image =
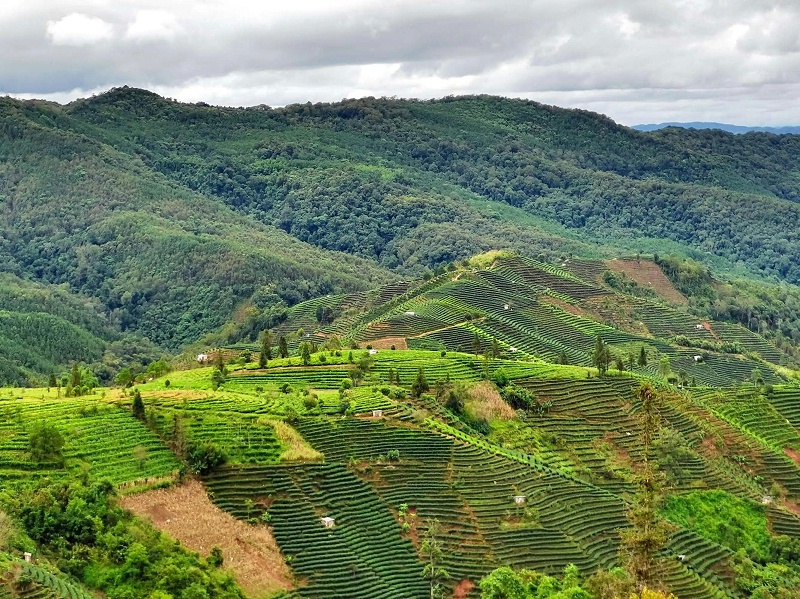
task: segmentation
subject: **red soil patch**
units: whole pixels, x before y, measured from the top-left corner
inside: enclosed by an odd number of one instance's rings
[[[453,594],[453,599],[466,599],[469,595],[470,591],[476,586],[468,579],[464,579],[458,583],[454,589]]]
[[[557,298],[549,296],[542,296],[539,300],[543,303],[549,303],[558,307],[576,316],[587,317],[587,311],[578,306],[569,303]]]
[[[783,499],[782,502],[783,504],[788,510],[797,515],[800,515],[800,506],[793,502],[787,499]]]
[[[208,497],[201,483],[192,480],[175,487],[126,496],[120,502],[122,506],[139,516],[149,519],[155,527],[177,540],[189,549],[206,556],[215,545],[222,549],[225,567],[231,570],[238,583],[249,597],[262,597],[293,587],[291,574],[269,528],[265,526],[252,526],[236,519],[213,504]]]
[[[671,282],[654,262],[645,260],[624,260],[614,259],[605,262],[606,266],[611,270],[617,273],[624,274],[642,287],[651,289],[661,297],[674,304],[684,304],[688,302],[687,298],[675,288]]]
[[[711,326],[710,323],[704,321],[700,324],[718,341],[720,341],[719,337],[717,335]]]
[[[394,345],[396,350],[407,350],[408,348],[406,339],[403,337],[385,337],[365,342],[371,345],[375,349],[391,350]]]
[[[791,459],[800,466],[800,452],[791,448],[787,447],[783,449],[787,456]]]
[[[717,457],[720,453],[715,441],[713,437],[705,437],[701,443],[701,447],[703,448],[705,454],[709,457]]]

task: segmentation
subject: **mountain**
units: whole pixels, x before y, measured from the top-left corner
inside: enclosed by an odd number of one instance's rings
[[[754,132],[770,133],[778,135],[793,134],[800,134],[800,127],[794,126],[775,127],[757,126],[743,126],[712,122],[667,122],[656,124],[641,124],[632,126],[633,129],[641,131],[654,131],[665,128],[670,127],[693,129],[710,129],[719,130],[735,134],[742,134]]]
[[[316,296],[354,292],[436,270],[484,251],[502,248],[549,263],[569,257],[604,258],[641,253],[690,257],[723,274],[796,284],[800,281],[800,241],[794,231],[800,215],[797,173],[800,138],[762,134],[735,137],[718,131],[671,129],[645,133],[625,128],[598,114],[482,95],[429,101],[364,98],[336,103],[238,109],[175,102],[144,90],[123,87],[66,105],[37,101],[0,100],[0,269],[27,283],[58,287],[79,303],[90,303],[116,335],[138,337],[167,352],[175,352],[213,332],[219,344],[254,336],[292,305]],[[89,353],[57,351],[57,368],[88,357]],[[39,360],[26,377],[45,376],[52,363]],[[100,337],[91,358],[112,339]],[[765,324],[777,335],[778,319]]]

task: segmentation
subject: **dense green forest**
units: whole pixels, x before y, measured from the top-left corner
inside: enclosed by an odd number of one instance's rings
[[[796,283],[800,282],[800,245],[795,228],[800,219],[800,186],[796,161],[800,137],[755,133],[737,136],[721,132],[667,129],[646,134],[617,125],[601,115],[482,95],[429,101],[364,98],[336,103],[238,109],[179,103],[143,90],[119,88],[66,105],[0,98],[0,270],[6,273],[0,321],[0,382],[22,384],[39,380],[76,360],[107,365],[106,378],[128,362],[155,360],[164,351],[174,352],[231,321],[248,320],[248,334],[270,326],[273,314],[312,297],[363,290],[394,280],[418,276],[489,249],[507,249],[548,262],[571,256],[605,258],[640,252],[691,258],[721,274],[754,280],[725,289],[716,284],[692,290],[692,311],[740,323],[788,347],[800,338]],[[25,296],[33,283],[43,286],[24,305],[6,298]],[[112,343],[136,347],[135,356],[108,350]]]

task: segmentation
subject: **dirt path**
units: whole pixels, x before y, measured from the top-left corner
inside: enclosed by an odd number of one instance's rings
[[[263,597],[293,587],[291,574],[269,528],[260,525],[252,526],[236,519],[213,504],[208,497],[201,482],[192,480],[176,487],[161,489],[124,497],[121,501],[122,506],[140,516],[148,519],[158,528],[190,549],[206,557],[215,545],[222,549],[225,568],[230,570],[248,597]]]

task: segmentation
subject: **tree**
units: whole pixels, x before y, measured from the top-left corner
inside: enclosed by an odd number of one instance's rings
[[[37,462],[54,461],[61,462],[63,459],[61,452],[65,442],[63,437],[55,426],[45,421],[42,421],[34,424],[30,432],[28,445],[30,454],[32,459]]]
[[[304,366],[308,366],[310,362],[311,356],[311,346],[309,342],[304,342],[300,344],[299,352],[302,362]]]
[[[663,477],[652,465],[649,458],[650,449],[660,425],[660,416],[658,410],[659,396],[649,383],[644,383],[636,392],[636,397],[642,406],[640,414],[642,456],[642,462],[635,478],[637,489],[636,497],[626,514],[631,527],[622,531],[621,535],[620,558],[632,577],[637,588],[640,592],[653,586],[655,582],[655,566],[658,554],[670,538],[671,528],[659,515],[659,507],[662,499]]]
[[[508,385],[510,381],[508,374],[504,368],[500,367],[493,373],[492,379],[497,386],[502,389]]]
[[[211,442],[206,442],[201,444],[188,446],[187,457],[189,464],[194,472],[200,474],[206,474],[217,467],[225,463],[227,457],[224,452]]]
[[[288,345],[286,340],[284,336],[280,336],[279,339],[279,350],[278,348],[280,358],[287,358],[289,355]]]
[[[491,342],[490,352],[492,358],[496,359],[500,357],[501,351],[500,345],[497,339],[493,338]]]
[[[215,369],[212,374],[211,380],[212,388],[215,392],[226,380],[226,376],[224,370]]]
[[[416,377],[411,387],[412,395],[414,398],[418,398],[430,389],[425,376],[424,370],[421,366],[418,370]]]
[[[475,330],[472,342],[472,347],[473,353],[477,356],[480,352],[482,344],[481,338],[478,332]]]
[[[643,367],[647,366],[648,361],[647,360],[647,355],[646,351],[645,346],[641,346],[639,355],[637,363],[639,367]]]
[[[137,419],[141,421],[145,421],[145,407],[139,389],[135,389],[133,394],[132,409],[133,416]]]
[[[127,367],[122,369],[121,369],[115,378],[115,382],[120,385],[124,387],[128,387],[132,385],[135,378],[135,376],[131,368]]]
[[[138,445],[133,448],[132,454],[135,460],[136,460],[137,466],[139,470],[144,470],[144,469],[148,455],[147,449],[143,445]]]
[[[80,389],[82,381],[80,368],[79,363],[75,362],[72,367],[69,382],[69,386],[73,389]]]
[[[618,355],[615,360],[615,369],[620,372],[624,371],[625,370],[625,366],[622,357]]]
[[[636,363],[636,359],[633,353],[629,352],[627,356],[628,367],[629,371],[633,371],[634,367]]]
[[[423,577],[430,583],[430,598],[433,599],[443,596],[442,582],[450,577],[447,571],[442,565],[443,557],[443,551],[440,540],[441,528],[438,519],[434,519],[427,522],[427,528],[420,550],[421,555],[425,563],[423,570]]]
[[[272,359],[271,339],[271,335],[268,330],[263,330],[262,336],[261,349],[259,359],[259,368],[263,369],[267,367],[268,363],[268,360]]]
[[[494,570],[480,580],[479,586],[481,593],[481,599],[528,599],[530,596],[527,589],[516,572],[508,566],[504,566]]]
[[[671,373],[671,365],[669,357],[665,355],[661,358],[659,362],[658,371],[659,375],[667,379]]]
[[[224,373],[225,369],[224,359],[222,350],[218,349],[215,357],[214,364],[216,369],[220,372]]]
[[[592,356],[593,364],[597,367],[599,375],[601,377],[605,375],[607,371],[612,358],[610,350],[606,343],[599,336],[596,341],[594,351]]]

